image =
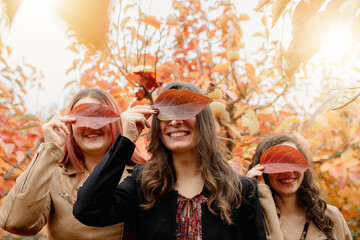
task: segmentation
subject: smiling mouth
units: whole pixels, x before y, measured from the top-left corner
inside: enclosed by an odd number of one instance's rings
[[[90,134],[86,134],[85,137],[88,138],[93,138],[103,135],[99,133],[92,133]]]
[[[180,137],[185,136],[190,134],[190,132],[175,132],[171,133],[166,134],[171,137]]]
[[[291,178],[289,179],[279,179],[278,181],[281,183],[292,183],[297,179],[295,178]]]

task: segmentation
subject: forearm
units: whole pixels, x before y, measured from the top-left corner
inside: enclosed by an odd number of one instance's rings
[[[49,192],[51,179],[58,166],[58,162],[64,151],[60,147],[53,143],[46,143],[43,146],[34,157],[25,171],[17,178],[16,183],[4,200],[0,214],[0,226],[7,231],[23,235],[33,235],[40,231],[46,223],[50,213],[51,203]]]
[[[78,220],[84,224],[92,226],[106,226],[121,222],[122,219],[115,210],[121,204],[121,200],[114,201],[114,195],[120,179],[125,167],[125,165],[130,159],[133,153],[135,146],[130,140],[124,137],[118,136],[114,144],[102,160],[96,167],[92,173],[78,191],[78,196],[73,209],[73,214]]]

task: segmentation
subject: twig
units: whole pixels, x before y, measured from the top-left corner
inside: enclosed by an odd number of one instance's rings
[[[289,85],[286,85],[282,92],[275,97],[272,101],[266,104],[253,108],[254,111],[260,110],[261,109],[266,108],[273,104],[276,101],[283,95],[285,94],[288,89]],[[240,113],[238,116],[234,117],[233,121],[235,121],[241,117],[241,116],[245,114],[245,110],[244,112]]]
[[[340,106],[334,108],[331,110],[337,110],[347,106],[348,105],[353,102],[360,96],[360,92],[359,92],[354,96],[356,97],[354,97],[347,102]]]

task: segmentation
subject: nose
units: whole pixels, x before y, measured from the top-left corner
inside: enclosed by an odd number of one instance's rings
[[[182,120],[170,120],[169,125],[175,127],[180,125],[184,123],[183,122]]]

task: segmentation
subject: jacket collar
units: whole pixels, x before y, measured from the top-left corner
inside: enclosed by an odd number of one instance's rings
[[[66,175],[76,175],[77,172],[76,171],[71,165],[63,165],[61,170],[61,174]],[[80,173],[84,173],[85,172],[84,170]]]

